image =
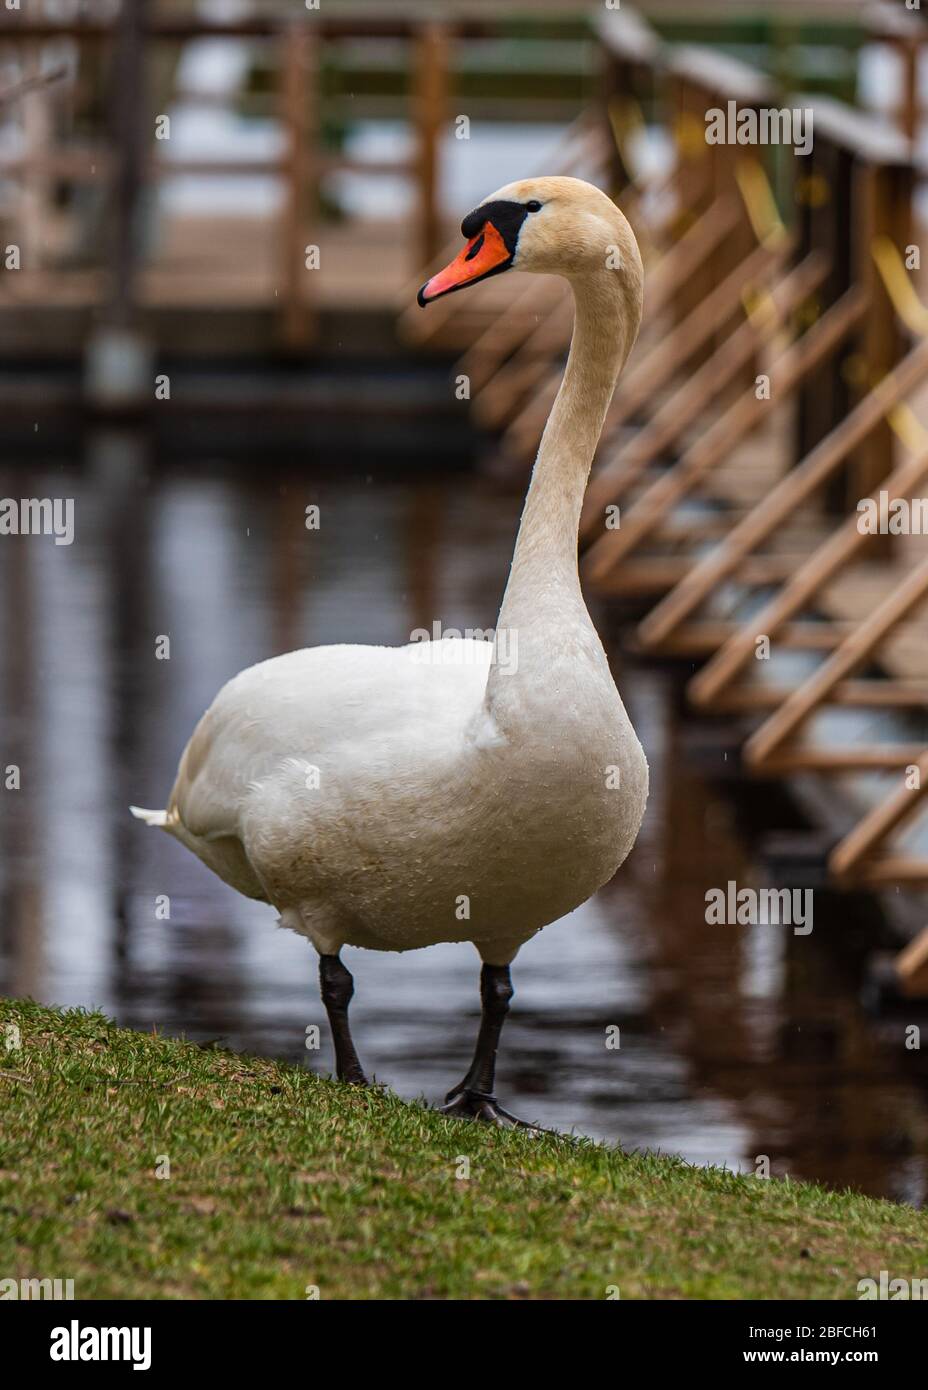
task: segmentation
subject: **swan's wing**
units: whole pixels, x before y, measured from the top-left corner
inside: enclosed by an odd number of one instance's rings
[[[491,643],[461,639],[398,648],[339,646],[304,649],[251,667],[226,684],[200,721],[183,754],[167,810],[167,827],[179,823],[188,834],[208,841],[241,834],[241,813],[250,791],[294,763],[305,770],[323,766],[342,787],[351,778],[353,766],[390,763],[401,774],[415,764],[423,749],[446,758],[463,744],[481,711],[492,652]]]

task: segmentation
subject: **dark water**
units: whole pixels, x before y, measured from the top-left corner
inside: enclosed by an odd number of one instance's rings
[[[1,764],[21,766],[22,789],[0,792],[0,988],[64,1005],[98,1005],[122,1022],[286,1057],[328,1071],[329,1045],[311,946],[276,926],[273,911],[236,896],[179,845],[129,819],[127,805],[163,806],[184,741],[221,683],[245,665],[300,645],[339,642],[403,643],[415,627],[491,627],[506,572],[520,503],[474,479],[434,475],[390,483],[327,466],[168,466],[112,438],[95,446],[84,465],[0,469],[0,495],[74,497],[76,538],[68,547],[44,537],[0,538]],[[819,915],[811,937],[794,937],[781,927],[709,927],[704,920],[707,887],[763,883],[730,802],[697,775],[687,758],[670,675],[629,668],[616,658],[618,679],[652,765],[652,796],[639,844],[613,885],[527,946],[513,967],[517,998],[504,1038],[497,1090],[517,1113],[565,1129],[745,1169],[767,1154],[773,1170],[920,1203],[928,1190],[926,1068],[919,1053],[905,1050],[905,1018],[875,1025],[859,1007],[853,902]],[[477,1021],[477,957],[463,944],[399,956],[345,950],[356,981],[353,1028],[365,1067],[404,1095],[438,1099],[467,1066]],[[306,1028],[322,1024],[322,1052],[305,1050]],[[321,506],[321,530],[305,530],[305,507]],[[156,919],[156,899],[170,896],[170,921]],[[156,660],[156,640],[170,636],[170,660]],[[620,1029],[620,1049],[605,1046],[612,1027]]]

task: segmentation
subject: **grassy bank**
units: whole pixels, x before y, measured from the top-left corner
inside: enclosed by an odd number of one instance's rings
[[[724,1171],[694,1169],[669,1156],[637,1155],[559,1137],[530,1138],[455,1122],[384,1093],[348,1090],[295,1067],[118,1029],[99,1014],[62,1013],[27,1002],[0,1000],[0,1277],[74,1278],[76,1297],[305,1298],[314,1284],[323,1298],[605,1297],[617,1285],[623,1297],[856,1297],[856,1281],[884,1269],[920,1273],[928,1267],[928,1217],[907,1208],[806,1185],[738,1177]],[[7,1024],[19,1030],[20,1047],[3,1050]]]

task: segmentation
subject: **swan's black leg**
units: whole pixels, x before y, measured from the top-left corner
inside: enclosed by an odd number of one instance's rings
[[[481,993],[482,1017],[472,1064],[463,1081],[447,1094],[440,1113],[481,1121],[505,1128],[523,1128],[538,1132],[539,1127],[528,1124],[507,1112],[499,1105],[493,1093],[496,1057],[501,1033],[513,993],[509,966],[496,966],[484,963],[481,973]]]
[[[353,977],[337,955],[321,954],[319,971],[321,996],[327,1012],[333,1036],[337,1078],[350,1084],[367,1085],[367,1079],[362,1069],[351,1037],[348,1019],[348,1006],[353,994]]]

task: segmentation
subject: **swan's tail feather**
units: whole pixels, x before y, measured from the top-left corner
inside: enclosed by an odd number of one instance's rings
[[[169,821],[169,813],[165,810],[155,810],[142,808],[135,806],[130,806],[129,808],[133,816],[143,821],[149,826],[161,828],[166,828]]]

